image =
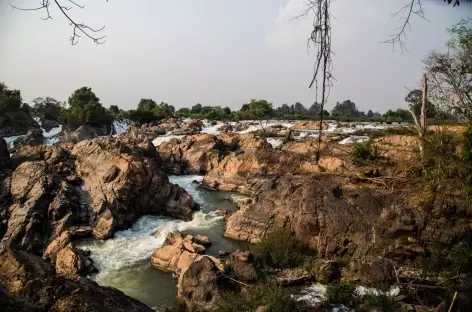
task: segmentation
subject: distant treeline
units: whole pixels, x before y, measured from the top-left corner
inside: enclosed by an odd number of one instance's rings
[[[167,117],[174,116],[187,117],[199,119],[236,121],[241,120],[274,119],[305,120],[319,120],[321,115],[321,106],[318,102],[306,107],[298,102],[292,105],[284,104],[279,107],[274,108],[272,103],[265,100],[252,100],[248,103],[243,104],[239,110],[232,110],[228,107],[214,106],[205,106],[201,104],[196,104],[189,108],[181,108],[177,110],[171,105],[165,102],[157,103],[152,99],[141,99],[135,110],[124,110],[115,105],[106,108],[101,104],[99,99],[89,87],[83,87],[74,91],[67,102],[61,102],[49,97],[34,99],[32,105],[22,102],[20,91],[8,89],[4,84],[0,82],[0,127],[13,123],[20,123],[32,116],[41,118],[43,120],[53,120],[72,128],[76,128],[83,124],[98,126],[109,124],[115,119],[128,119],[138,123],[145,123],[157,121]],[[324,119],[334,119],[344,121],[404,122],[412,120],[411,113],[405,109],[389,110],[383,114],[370,110],[366,113],[359,110],[354,102],[349,100],[337,103],[331,111],[323,111]],[[428,113],[428,119],[457,120],[453,115],[442,112],[429,102]],[[417,97],[419,90],[410,91],[405,100],[418,114],[422,99]]]

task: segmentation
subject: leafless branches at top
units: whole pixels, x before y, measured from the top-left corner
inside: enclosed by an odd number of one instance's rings
[[[401,51],[407,50],[404,41],[407,37],[406,34],[407,30],[411,31],[411,27],[410,22],[412,16],[417,16],[425,20],[427,20],[424,14],[423,4],[422,6],[421,0],[408,0],[411,1],[396,12],[396,13],[392,14],[392,17],[400,16],[404,21],[402,25],[396,29],[395,34],[391,35],[391,39],[383,42],[386,43],[391,43],[394,50],[396,45],[400,46]]]
[[[333,53],[331,49],[331,26],[330,11],[331,0],[307,0],[305,13],[300,16],[307,16],[313,14],[313,29],[308,39],[308,46],[316,49],[316,55],[313,76],[309,85],[309,88],[316,87],[317,91],[319,86],[321,89],[321,98],[318,102],[318,91],[316,95],[316,102],[321,103],[320,122],[317,159],[319,161],[320,154],[321,138],[323,119],[324,106],[326,103],[329,96],[330,88],[333,84],[334,76],[333,78],[332,71],[333,67],[332,58]]]
[[[38,11],[42,10],[46,12],[46,17],[41,18],[44,20],[53,19],[50,13],[51,5],[56,6],[67,19],[69,23],[73,30],[70,40],[71,44],[74,45],[78,43],[78,38],[84,36],[90,39],[97,44],[104,44],[106,36],[100,33],[104,30],[105,26],[97,29],[91,27],[81,22],[77,22],[66,12],[74,8],[83,9],[85,6],[78,3],[78,2],[70,0],[37,0],[40,2],[40,6],[31,8],[27,8],[19,7],[14,5],[10,2],[11,8],[23,11]]]

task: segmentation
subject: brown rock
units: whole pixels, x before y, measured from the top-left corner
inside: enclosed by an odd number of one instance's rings
[[[327,284],[340,279],[341,273],[340,268],[338,264],[334,262],[321,259],[319,259],[314,262],[313,268],[313,272],[315,275],[316,281],[323,284]]]
[[[182,235],[179,231],[168,235],[163,246],[154,251],[151,257],[151,264],[154,268],[165,271],[169,271],[179,273],[185,270],[194,262],[202,258],[206,250],[204,246],[197,244],[194,237],[190,235]]]
[[[211,246],[212,244],[208,237],[197,234],[194,238],[194,242],[207,248]]]
[[[9,167],[10,161],[10,154],[8,149],[7,144],[3,137],[0,137],[0,170],[5,168]]]
[[[180,275],[178,283],[178,297],[186,302],[187,306],[192,310],[196,309],[211,310],[216,308],[216,303],[219,298],[221,289],[220,286],[221,275],[219,273],[220,271],[212,259],[204,255],[202,258],[194,262]]]
[[[226,262],[226,266],[230,268],[232,273],[237,280],[247,284],[256,282],[258,279],[258,275],[254,265],[254,256],[248,251],[243,252],[239,251],[235,251],[237,252],[232,253],[229,260]]]
[[[8,246],[4,246],[0,251],[0,296],[4,297],[2,292],[7,291],[6,298],[15,298],[15,304],[29,307],[26,311],[79,312],[97,311],[122,312],[137,312],[152,311],[150,308],[136,300],[127,296],[120,291],[112,287],[102,287],[90,280],[76,276],[56,275],[52,266],[41,258],[23,251],[15,250]]]
[[[18,138],[15,142],[15,148],[18,148],[24,146],[35,146],[42,145],[44,141],[43,133],[41,129],[32,129],[27,132],[25,136]]]

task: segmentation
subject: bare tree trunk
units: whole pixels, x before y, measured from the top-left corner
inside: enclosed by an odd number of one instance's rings
[[[409,110],[413,118],[414,123],[418,131],[419,139],[418,143],[421,157],[423,157],[424,152],[423,143],[423,137],[427,130],[426,113],[427,106],[428,100],[427,94],[428,90],[427,77],[425,72],[423,75],[423,85],[422,102],[420,115],[419,120],[414,111],[412,106]]]

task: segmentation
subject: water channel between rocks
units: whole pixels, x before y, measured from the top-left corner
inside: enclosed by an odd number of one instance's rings
[[[207,253],[211,255],[218,255],[219,250],[233,251],[243,244],[224,238],[224,219],[215,212],[219,210],[236,210],[234,201],[239,195],[227,192],[211,191],[200,188],[195,181],[202,181],[202,176],[173,176],[169,177],[170,182],[177,184],[184,188],[201,207],[200,211],[196,212],[193,219],[188,222],[157,216],[145,216],[139,219],[130,230],[116,232],[114,238],[104,241],[89,240],[76,242],[76,246],[83,248],[88,247],[91,251],[91,257],[100,272],[91,278],[101,285],[116,287],[128,295],[141,301],[157,311],[163,311],[173,303],[176,297],[177,291],[176,285],[177,281],[171,274],[159,271],[150,267],[150,260],[152,252],[164,243],[167,234],[176,231],[183,231],[192,235],[201,234],[209,237],[212,243]],[[150,235],[157,229],[158,235]]]

